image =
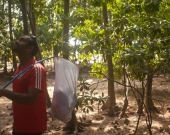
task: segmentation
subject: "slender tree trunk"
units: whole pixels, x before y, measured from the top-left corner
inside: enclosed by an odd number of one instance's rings
[[[7,69],[7,50],[5,50],[4,57],[4,73],[6,74],[8,72]]]
[[[5,46],[4,54],[2,55],[3,57],[4,63],[4,67],[2,68],[4,68],[3,72],[6,73],[7,73],[7,48],[6,50],[7,46],[5,43],[4,47]],[[2,3],[2,11],[5,12],[5,1],[3,0]],[[5,36],[6,36],[6,33],[2,34]],[[3,17],[5,17],[4,14]]]
[[[145,101],[146,107],[149,111],[153,111],[158,112],[158,110],[154,105],[152,98],[152,89],[153,77],[153,73],[149,73],[147,76],[147,85],[146,92]]]
[[[11,48],[12,46],[13,37],[12,32],[12,22],[11,18],[12,20],[11,10],[12,0],[8,0],[9,8],[8,6],[9,18],[9,30],[10,36]],[[12,71],[15,71],[17,67],[16,56],[16,55],[12,50],[12,52],[13,66]]]
[[[24,32],[25,36],[27,34],[29,34],[28,28],[27,15],[26,1],[24,0],[20,0],[22,12],[23,22]]]
[[[32,2],[32,0],[29,0],[29,8],[28,17],[30,22],[32,34],[37,37],[36,23],[36,19],[33,11],[34,9]],[[36,57],[37,60],[41,60],[42,58],[41,51],[39,50],[35,57]],[[44,65],[43,61],[41,64],[44,66]]]
[[[115,98],[114,82],[114,75],[112,59],[112,53],[110,52],[107,53],[107,57],[108,73],[108,94],[109,98],[107,104],[107,109],[109,109],[108,115],[111,116],[115,115],[114,114],[116,101]],[[107,5],[105,2],[103,5],[103,15],[105,30],[105,39],[107,40],[105,40],[107,48],[108,48],[109,51],[111,47],[110,44],[108,33],[109,33],[107,28],[108,26],[108,20],[107,9]]]
[[[32,0],[29,0],[29,12],[27,12],[30,23],[31,29],[32,30],[32,34],[36,36],[37,35],[36,32],[36,26],[35,19],[33,19],[34,13],[33,14],[33,9]],[[35,17],[34,16],[34,18],[35,18]]]
[[[124,60],[123,72],[124,76],[123,74],[124,78],[124,85],[125,83],[124,90],[124,96],[125,96],[124,100],[124,104],[121,112],[119,116],[120,118],[124,117],[126,110],[128,106],[128,102],[129,104],[128,99],[128,93],[129,91],[127,87],[128,81],[127,82],[126,69],[126,65]]]
[[[64,15],[63,26],[64,24],[63,31],[63,57],[67,59],[69,58],[69,0],[64,0]]]

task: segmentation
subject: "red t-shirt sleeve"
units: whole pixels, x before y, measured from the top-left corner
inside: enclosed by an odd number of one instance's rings
[[[35,64],[32,69],[29,82],[29,90],[31,88],[35,88],[40,90],[44,90],[41,88],[43,88],[43,84],[45,80],[44,81],[45,77],[45,71],[44,67],[40,64]]]

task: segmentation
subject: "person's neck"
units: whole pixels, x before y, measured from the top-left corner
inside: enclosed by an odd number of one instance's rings
[[[18,56],[20,63],[20,67],[21,67],[31,59],[34,57],[31,56],[23,56],[25,57],[21,56]]]

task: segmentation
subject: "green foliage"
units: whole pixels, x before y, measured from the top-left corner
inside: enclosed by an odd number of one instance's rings
[[[97,78],[104,78],[108,70],[108,68],[106,64],[104,63],[94,63],[91,68],[92,68],[90,75]]]
[[[154,13],[159,11],[160,3],[163,1],[161,0],[145,0],[144,2],[144,6],[145,12],[150,13]]]
[[[78,101],[76,108],[79,109],[86,114],[87,113],[91,112],[89,111],[94,111],[94,109],[93,109],[96,103],[97,103],[98,109],[98,114],[100,109],[100,106],[104,104],[108,97],[109,96],[105,96],[103,92],[101,95],[96,92],[97,89],[96,88],[90,89],[90,84],[85,81],[83,77],[80,77],[79,80],[80,80],[80,84],[77,86],[80,88],[80,92],[77,93],[77,97]]]

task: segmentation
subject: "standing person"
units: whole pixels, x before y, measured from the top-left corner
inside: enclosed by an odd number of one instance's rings
[[[11,100],[12,100],[13,116],[13,135],[42,135],[43,133],[47,128],[47,124],[46,103],[46,72],[44,68],[40,63],[34,65],[28,70],[22,74],[16,79],[13,82],[13,91],[12,91],[5,89],[0,89],[0,96],[3,96]],[[38,46],[36,39],[33,37],[28,35],[24,35],[19,38],[20,39],[16,41],[16,44],[12,47],[13,51],[17,53],[20,63],[16,70],[14,76],[21,72],[23,70],[27,67],[36,62],[34,58],[39,49]]]

